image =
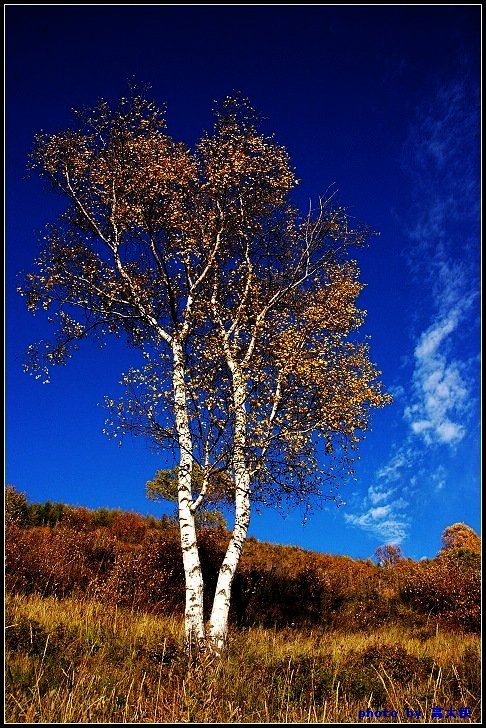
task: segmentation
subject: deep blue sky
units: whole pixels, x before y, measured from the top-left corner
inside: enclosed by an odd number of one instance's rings
[[[70,108],[96,103],[100,96],[113,101],[126,93],[128,77],[152,84],[152,98],[167,103],[169,133],[192,144],[210,124],[213,101],[239,89],[264,114],[266,127],[288,149],[301,182],[297,199],[303,207],[333,184],[350,214],[381,232],[359,256],[365,290],[359,301],[368,312],[364,330],[371,335],[372,358],[381,369],[386,387],[396,396],[392,406],[377,414],[362,451],[355,481],[341,484],[345,506],[317,512],[303,528],[300,513],[254,515],[249,531],[259,539],[366,559],[383,542],[400,542],[405,554],[414,558],[436,554],[444,527],[460,520],[480,531],[480,452],[479,365],[480,281],[479,202],[480,6],[416,6],[196,7],[88,6],[6,6],[6,180],[6,479],[37,502],[47,499],[92,507],[107,506],[160,515],[164,508],[145,499],[144,484],[163,463],[140,441],[126,440],[121,449],[102,435],[104,412],[98,405],[106,394],[117,397],[121,372],[131,365],[121,344],[99,351],[88,343],[67,366],[53,371],[51,384],[45,386],[22,372],[25,347],[46,333],[41,317],[31,317],[16,291],[18,271],[29,270],[39,248],[39,232],[62,208],[61,202],[38,178],[25,179],[26,160],[35,132],[59,130],[71,124]]]

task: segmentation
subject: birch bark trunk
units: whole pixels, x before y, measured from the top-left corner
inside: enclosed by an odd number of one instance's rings
[[[246,387],[242,373],[233,360],[230,366],[233,378],[233,396],[235,411],[235,426],[234,437],[233,466],[235,481],[235,523],[232,535],[218,577],[210,620],[209,631],[209,642],[211,650],[217,654],[221,653],[226,644],[231,591],[231,587],[247,534],[250,518],[250,476],[246,463],[245,451],[247,418],[245,405],[246,395]]]
[[[205,649],[206,643],[203,610],[203,580],[198,550],[194,517],[190,507],[192,500],[192,475],[193,459],[192,442],[187,405],[187,394],[184,373],[184,357],[181,343],[174,340],[173,345],[174,368],[173,373],[173,386],[175,410],[175,419],[179,445],[178,490],[178,501],[180,532],[186,591],[185,614],[185,638],[186,648],[198,652]]]

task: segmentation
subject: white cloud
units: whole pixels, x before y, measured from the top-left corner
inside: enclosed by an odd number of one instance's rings
[[[446,347],[451,336],[456,330],[461,319],[461,311],[457,307],[444,316],[438,318],[421,336],[415,350],[415,366],[413,374],[411,404],[405,408],[404,415],[415,435],[421,436],[426,445],[437,444],[454,445],[461,441],[467,432],[461,421],[471,396],[465,372],[466,368],[465,363],[458,360],[448,360]]]
[[[417,421],[412,421],[411,424],[412,431],[416,434],[420,434],[431,428],[431,423],[427,420],[419,420]],[[412,408],[407,408],[406,413],[412,413]]]
[[[401,480],[403,468],[406,468],[410,460],[411,452],[409,448],[403,447],[394,455],[391,458],[386,464],[377,471],[376,476],[378,479],[382,480],[386,483],[391,483]]]
[[[456,424],[449,421],[444,421],[437,429],[437,433],[441,441],[447,444],[451,444],[463,439],[465,432],[465,428],[461,425]]]
[[[403,400],[406,395],[406,390],[402,385],[396,384],[392,384],[387,387],[389,393],[392,395],[394,402],[397,402],[397,400]]]
[[[377,486],[372,485],[368,489],[368,498],[372,505],[377,505],[377,504],[386,500],[393,494],[393,490],[391,489],[383,491]]]
[[[422,333],[419,343],[415,350],[415,358],[419,361],[425,362],[436,354],[437,350],[444,339],[457,328],[458,318],[456,311],[451,311],[448,316],[432,325],[429,329]]]
[[[376,536],[383,542],[399,545],[407,536],[409,524],[409,519],[406,514],[406,510],[409,504],[405,499],[397,495],[398,488],[394,485],[389,487],[391,483],[396,483],[402,476],[402,471],[409,463],[409,453],[405,450],[398,452],[390,459],[389,463],[376,473],[377,482],[369,487],[366,496],[361,504],[361,513],[344,513],[346,523],[360,528]]]
[[[436,492],[443,490],[446,484],[446,470],[441,464],[431,475],[431,480],[433,484],[434,488]]]
[[[405,503],[400,499],[394,503],[390,503],[385,506],[371,508],[360,515],[346,513],[344,516],[346,522],[351,525],[359,527],[377,537],[384,542],[397,545],[401,544],[406,537],[409,523],[403,512]]]

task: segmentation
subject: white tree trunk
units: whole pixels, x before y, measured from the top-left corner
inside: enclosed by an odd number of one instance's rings
[[[235,481],[235,522],[233,532],[219,573],[210,621],[209,632],[209,641],[212,651],[219,654],[225,646],[228,629],[228,618],[230,603],[231,587],[247,534],[250,518],[250,476],[246,463],[245,453],[246,431],[246,411],[245,407],[246,389],[243,377],[234,361],[231,367],[233,378],[233,389],[235,412],[235,423],[233,461],[233,466]]]
[[[192,471],[193,463],[192,440],[188,417],[186,384],[184,377],[184,358],[182,348],[179,342],[173,341],[174,364],[173,379],[176,429],[178,434],[179,450],[178,485],[178,499],[179,519],[186,592],[185,615],[185,641],[187,649],[199,651],[205,649],[205,635],[203,609],[203,580],[197,544],[194,516],[190,507],[192,500]]]

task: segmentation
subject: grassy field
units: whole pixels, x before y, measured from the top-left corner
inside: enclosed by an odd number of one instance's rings
[[[388,627],[354,633],[317,629],[280,629],[250,628],[231,632],[228,653],[218,662],[191,664],[182,651],[182,624],[180,619],[150,615],[84,599],[10,595],[6,602],[6,722],[136,723],[179,722],[332,722],[336,723],[377,722],[431,722],[431,708],[441,707],[445,713],[435,723],[479,723],[480,661],[478,635],[447,631],[432,623],[427,629]],[[471,716],[461,717],[458,709],[468,708]],[[362,717],[367,711],[383,711],[376,716]],[[457,712],[454,717],[446,717],[450,708]]]

